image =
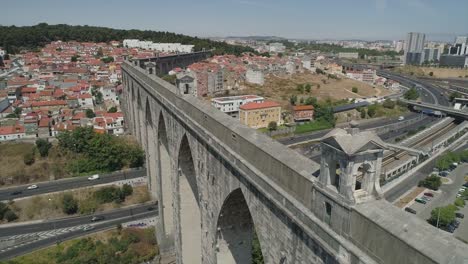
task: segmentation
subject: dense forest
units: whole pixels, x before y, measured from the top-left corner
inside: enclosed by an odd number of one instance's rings
[[[253,52],[253,49],[247,47],[232,45],[222,42],[213,41],[206,39],[167,32],[144,30],[127,30],[90,26],[72,26],[63,24],[55,25],[49,25],[45,23],[41,23],[37,25],[20,27],[12,26],[0,26],[0,45],[11,54],[15,54],[25,49],[31,50],[41,47],[50,42],[59,40],[64,41],[95,42],[108,42],[114,40],[121,41],[125,39],[137,39],[163,43],[178,43],[195,45],[195,50],[210,49],[215,49],[214,54],[232,54],[239,55],[243,52]]]

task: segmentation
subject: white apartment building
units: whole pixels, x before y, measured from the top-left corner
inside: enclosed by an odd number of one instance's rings
[[[264,102],[264,98],[256,95],[241,95],[243,96],[238,96],[220,97],[211,99],[211,104],[218,109],[223,112],[233,117],[238,117],[239,109],[240,106],[251,102],[260,103]]]
[[[193,49],[194,45],[183,45],[179,43],[156,43],[149,41],[141,41],[137,39],[126,39],[122,42],[124,47],[133,48],[138,48],[142,49],[153,50],[163,52],[172,52],[189,53],[193,51]]]
[[[264,74],[261,70],[249,69],[246,72],[246,81],[250,83],[262,85],[264,84]]]

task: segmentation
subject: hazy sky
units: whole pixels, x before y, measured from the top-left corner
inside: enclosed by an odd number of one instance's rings
[[[455,34],[468,34],[468,0],[297,0],[171,0],[167,1],[153,0],[79,0],[11,0],[2,2],[2,14],[0,18],[0,25],[32,25],[42,22],[53,24],[63,23],[78,25],[94,25],[126,29],[130,28],[160,30],[207,37],[208,36],[271,35],[294,38],[320,39],[324,38],[345,39],[357,38],[364,39],[403,39],[406,32],[414,31],[426,33],[429,39],[438,39],[451,40]]]

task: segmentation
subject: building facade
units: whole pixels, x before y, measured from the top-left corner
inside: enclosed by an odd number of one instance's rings
[[[264,98],[256,95],[243,95],[241,96],[220,97],[211,99],[211,104],[218,109],[223,112],[233,117],[238,117],[239,115],[239,107],[248,103],[254,102],[255,103],[260,103],[264,102]]]
[[[311,105],[304,105],[300,106],[294,106],[293,109],[293,115],[294,121],[310,121],[313,119],[314,111],[314,107]]]
[[[425,34],[421,33],[411,32],[407,34],[407,36],[405,44],[405,55],[404,53],[405,64],[421,64],[423,60],[423,52],[425,40]]]
[[[263,128],[267,127],[270,122],[276,122],[278,125],[281,124],[281,107],[278,103],[270,101],[266,101],[261,103],[257,103],[253,102],[240,106],[239,114],[239,118],[241,123],[248,126],[252,128]]]

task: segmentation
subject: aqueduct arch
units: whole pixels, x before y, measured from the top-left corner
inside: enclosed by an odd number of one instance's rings
[[[178,156],[177,164],[179,204],[180,222],[180,237],[182,260],[182,264],[197,264],[201,263],[201,257],[202,253],[201,248],[201,224],[200,201],[194,163],[190,146],[186,135],[184,135],[181,141]]]

